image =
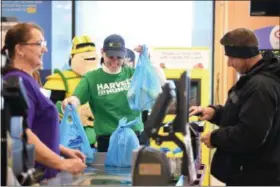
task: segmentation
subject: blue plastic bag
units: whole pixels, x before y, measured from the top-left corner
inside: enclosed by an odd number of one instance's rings
[[[131,81],[130,87],[127,94],[128,100],[129,105],[132,110],[141,111],[148,110],[152,109],[157,97],[162,90],[161,87],[160,81],[157,75],[157,73],[153,67],[150,60],[148,56],[148,52],[147,47],[143,44],[142,51],[139,57],[134,74]]]
[[[105,166],[118,167],[131,167],[132,157],[133,150],[139,148],[140,144],[138,139],[135,133],[130,127],[140,122],[140,118],[138,117],[134,120],[127,123],[127,118],[123,117],[125,118],[120,119],[119,122],[117,129],[113,132],[110,138],[109,142],[109,146],[106,157],[105,162]]]
[[[94,158],[94,153],[90,145],[87,137],[76,110],[72,105],[67,105],[62,119],[60,125],[60,144],[61,144],[66,147],[79,150],[85,154],[86,158],[86,163],[92,163]]]

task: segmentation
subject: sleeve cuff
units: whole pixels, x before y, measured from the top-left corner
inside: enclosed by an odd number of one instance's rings
[[[218,147],[218,143],[217,145],[218,140],[217,137],[218,129],[217,129],[213,131],[212,131],[210,139],[211,145],[214,147]]]
[[[209,107],[213,109],[215,110],[213,111],[215,111],[213,116],[211,120],[209,120],[210,123],[217,124],[219,123],[219,120],[220,116],[219,118],[220,114],[220,107],[219,106],[211,105],[206,106]]]

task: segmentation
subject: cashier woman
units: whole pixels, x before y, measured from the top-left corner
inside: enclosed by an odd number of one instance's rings
[[[6,80],[12,76],[21,77],[25,88],[29,106],[28,108],[27,119],[28,127],[26,131],[28,143],[35,145],[35,168],[39,168],[44,171],[43,179],[47,179],[55,177],[58,171],[66,171],[74,174],[82,172],[86,166],[83,162],[85,160],[85,156],[80,151],[67,148],[59,144],[59,127],[58,114],[56,108],[50,100],[41,93],[39,83],[33,78],[33,73],[41,67],[43,54],[47,52],[47,48],[43,30],[38,25],[30,23],[19,23],[8,30],[8,31],[5,37],[5,44],[0,52],[8,58],[5,66],[0,70],[4,80]],[[61,159],[60,154],[68,158],[66,159]]]
[[[72,104],[76,106],[89,102],[90,107],[95,116],[95,121],[94,126],[97,137],[97,148],[99,152],[107,152],[110,136],[117,127],[119,120],[124,117],[127,117],[128,121],[132,121],[137,117],[141,118],[141,113],[130,109],[127,98],[127,94],[131,78],[134,72],[134,68],[127,66],[123,66],[126,51],[124,39],[118,35],[114,34],[109,36],[104,40],[103,47],[101,51],[104,62],[101,69],[89,72],[82,79],[71,97],[66,98],[63,102],[63,108],[68,104]],[[138,137],[139,139],[140,133],[143,129],[143,122],[141,121],[133,127],[133,129]],[[158,65],[156,72],[163,85],[165,81],[165,77],[163,72]],[[136,48],[136,52],[141,52],[141,46]]]

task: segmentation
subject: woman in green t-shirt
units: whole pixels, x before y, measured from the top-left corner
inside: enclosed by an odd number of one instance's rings
[[[94,126],[97,137],[97,146],[99,152],[107,152],[110,136],[114,131],[117,128],[119,120],[124,117],[127,117],[128,121],[132,121],[137,117],[141,117],[141,112],[131,110],[128,103],[127,96],[127,92],[129,88],[130,82],[134,72],[134,68],[127,66],[123,66],[125,59],[126,48],[124,39],[120,36],[115,34],[107,37],[104,41],[102,52],[102,55],[104,62],[101,68],[97,70],[88,72],[79,83],[71,97],[67,98],[63,101],[63,108],[68,104],[72,104],[76,106],[89,102],[90,107],[95,116],[95,121]],[[133,129],[138,137],[143,129],[143,122],[141,121],[133,127]],[[157,71],[162,83],[165,83],[165,77],[162,71]],[[135,50],[141,53],[141,45]]]

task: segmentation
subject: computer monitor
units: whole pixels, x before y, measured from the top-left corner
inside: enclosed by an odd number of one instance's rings
[[[200,106],[201,104],[201,79],[191,79],[190,87],[189,102],[189,106]],[[176,113],[177,100],[175,100],[170,104],[169,111],[168,109],[167,114],[171,115],[175,115]],[[181,79],[167,79],[174,81],[177,89],[180,86],[179,81]]]
[[[144,129],[144,130],[148,137],[151,137],[158,133],[154,130],[156,129],[159,129],[162,125],[163,121],[169,106],[172,100],[174,100],[176,95],[175,90],[175,84],[171,82],[168,82],[163,86],[162,93],[160,93],[153,107],[150,115],[145,124]]]
[[[189,105],[192,106],[200,106],[201,104],[201,79],[191,79],[190,92],[190,96],[189,100],[190,98]]]
[[[176,116],[172,123],[174,123],[174,131],[176,132],[180,132],[184,134],[185,134],[186,130],[185,131],[187,122],[188,124],[189,118],[189,109],[190,103],[189,105],[190,91],[190,78],[187,71],[184,71],[181,75],[179,80],[177,81],[176,86]]]

